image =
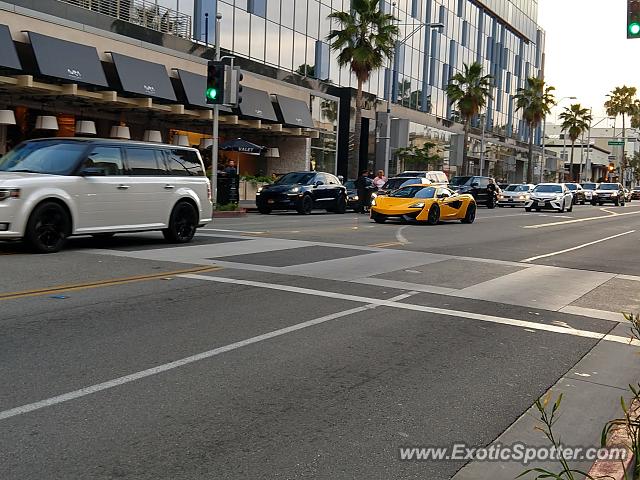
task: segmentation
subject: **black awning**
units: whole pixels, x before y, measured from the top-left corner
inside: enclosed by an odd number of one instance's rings
[[[5,25],[0,25],[0,67],[13,69],[17,70],[21,70],[22,66],[18,56],[16,50],[9,28]]]
[[[305,102],[303,101],[280,95],[276,95],[277,101],[283,124],[296,127],[305,128],[314,128],[314,123],[309,108]]]
[[[207,81],[206,76],[180,69],[175,69],[177,73],[180,86],[175,89],[182,95],[181,101],[188,106],[210,109],[213,109],[213,105],[207,104],[205,97],[206,85]],[[231,113],[232,109],[226,106],[220,106],[220,110],[224,112]]]
[[[108,86],[107,80],[95,47],[67,41],[33,32],[27,32],[29,37],[40,74],[77,83],[81,83],[104,87]]]
[[[241,95],[242,100],[239,106],[240,113],[244,116],[262,120],[277,122],[278,121],[270,96],[267,92],[247,87],[243,87]]]
[[[176,96],[165,66],[160,64],[139,59],[116,53],[111,53],[112,57],[120,83],[124,92],[135,94],[171,101],[176,101]]]

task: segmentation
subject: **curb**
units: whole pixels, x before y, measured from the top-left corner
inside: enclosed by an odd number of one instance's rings
[[[628,434],[626,426],[622,425],[612,428],[607,440],[606,448],[618,447],[624,447],[627,451],[627,457],[623,460],[597,460],[589,470],[588,475],[593,478],[605,478],[613,480],[624,480],[634,478],[634,471],[637,460],[630,447],[632,440]],[[636,400],[630,405],[631,419],[637,419],[640,415],[640,401]]]
[[[216,218],[233,218],[242,217],[246,216],[246,209],[242,208],[240,208],[240,209],[228,211],[214,211],[213,213],[213,217]]]

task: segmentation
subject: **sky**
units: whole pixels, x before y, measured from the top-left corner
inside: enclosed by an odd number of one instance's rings
[[[557,100],[570,96],[576,96],[577,100],[564,99],[548,118],[548,123],[554,123],[558,112],[572,103],[579,103],[586,107],[593,108],[594,123],[605,116],[603,104],[606,100],[606,95],[615,87],[625,85],[638,87],[640,93],[640,39],[626,39],[626,0],[539,0],[539,14],[538,23],[546,32],[546,49],[545,78],[548,84],[556,87],[555,95]],[[613,125],[604,120],[599,126]]]

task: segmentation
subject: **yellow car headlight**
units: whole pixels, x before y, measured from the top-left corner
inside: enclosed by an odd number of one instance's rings
[[[372,198],[370,204],[372,206],[376,206],[376,203],[375,198]]]
[[[425,203],[421,202],[417,202],[419,203],[415,203],[411,205],[410,204],[408,208],[423,208],[425,207]]]

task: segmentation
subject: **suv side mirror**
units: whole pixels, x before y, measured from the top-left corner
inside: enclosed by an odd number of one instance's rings
[[[89,176],[106,176],[106,172],[103,168],[89,167],[88,168],[84,168],[80,173],[81,175],[86,177]]]
[[[440,199],[448,198],[448,195],[445,193],[441,193],[437,195],[437,198]]]
[[[316,181],[313,185],[314,187],[318,187],[319,186],[324,185],[324,182],[320,181]]]
[[[473,182],[471,185],[471,187],[478,187],[479,185],[479,183],[477,182]]]

